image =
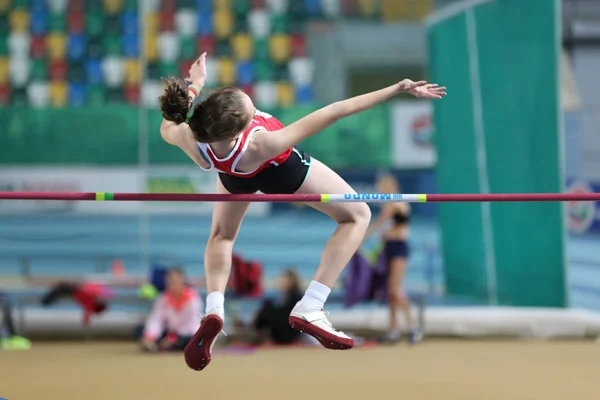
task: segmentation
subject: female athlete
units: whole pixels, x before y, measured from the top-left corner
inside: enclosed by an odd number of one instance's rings
[[[167,87],[159,99],[163,120],[160,130],[164,141],[180,148],[203,170],[218,172],[216,191],[220,194],[246,194],[258,192],[277,194],[355,193],[349,185],[333,171],[294,146],[340,119],[363,111],[383,102],[399,93],[405,92],[421,98],[440,99],[445,95],[445,88],[419,81],[404,80],[381,90],[331,104],[285,127],[275,117],[256,110],[250,98],[241,90],[234,88],[221,88],[202,101],[195,101],[206,80],[205,52],[191,67],[186,82],[173,78],[166,80]],[[338,227],[326,245],[316,273],[303,297],[290,314],[289,321],[292,326],[318,339],[324,347],[332,349],[351,349],[355,343],[349,336],[333,328],[323,307],[334,283],[360,244],[369,224],[371,213],[366,203],[315,203],[308,205],[327,214],[338,223]],[[201,371],[211,361],[211,350],[217,337],[222,330],[224,317],[224,294],[231,268],[233,244],[248,206],[248,202],[219,202],[214,205],[212,227],[204,254],[205,274],[207,290],[206,314],[198,330],[186,348],[185,359],[190,368]]]
[[[397,312],[400,308],[404,313],[409,330],[409,343],[414,344],[422,339],[422,334],[413,323],[411,312],[411,304],[402,286],[406,271],[409,252],[408,240],[409,234],[410,204],[406,203],[384,203],[381,212],[367,231],[365,239],[378,230],[387,222],[391,220],[392,224],[383,234],[383,250],[387,264],[387,287],[389,311],[389,329],[384,339],[388,342],[396,342],[400,340],[400,333],[397,320]],[[377,183],[377,192],[390,194],[400,193],[400,187],[396,179],[391,174],[380,178]]]

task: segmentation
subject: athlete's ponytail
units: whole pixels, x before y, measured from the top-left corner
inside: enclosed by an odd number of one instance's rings
[[[186,121],[189,110],[191,98],[190,98],[187,85],[182,79],[171,77],[172,78],[162,79],[166,86],[163,94],[158,98],[162,115],[164,119],[180,124]]]
[[[246,95],[239,89],[226,87],[218,90],[209,95],[204,101],[191,102],[186,82],[178,78],[162,79],[166,86],[164,92],[159,98],[160,107],[163,118],[178,124],[186,122],[189,126],[196,140],[202,143],[211,143],[233,138],[250,125],[254,112],[254,108]],[[190,113],[190,107],[195,108]]]

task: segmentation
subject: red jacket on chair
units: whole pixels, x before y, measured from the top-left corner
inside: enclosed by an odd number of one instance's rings
[[[259,297],[263,294],[262,281],[262,265],[256,261],[247,261],[236,255],[234,255],[232,260],[233,272],[233,289],[238,295],[255,297]]]

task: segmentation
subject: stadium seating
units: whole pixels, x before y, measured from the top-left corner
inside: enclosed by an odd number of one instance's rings
[[[342,17],[394,19],[381,14],[404,15],[410,0],[92,0],[14,0],[0,2],[0,104],[64,107],[121,103],[157,107],[156,98],[161,86],[160,77],[185,74],[195,58],[205,50],[209,55],[209,88],[234,84],[252,95],[259,107],[288,107],[313,101],[313,84],[314,67],[308,53],[305,34],[307,23],[316,20]],[[423,0],[418,11],[428,12],[432,0]]]

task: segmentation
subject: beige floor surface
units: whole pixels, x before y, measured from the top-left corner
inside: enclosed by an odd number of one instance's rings
[[[0,396],[12,400],[138,400],[205,399],[227,400],[282,399],[350,399],[373,400],[377,398],[421,400],[435,399],[462,400],[591,400],[600,398],[600,344],[589,342],[461,341],[430,341],[412,349],[405,345],[336,352],[318,348],[302,349],[266,350],[250,355],[216,355],[211,365],[203,372],[189,371],[180,354],[142,355],[133,343],[37,343],[30,352],[0,352]]]

